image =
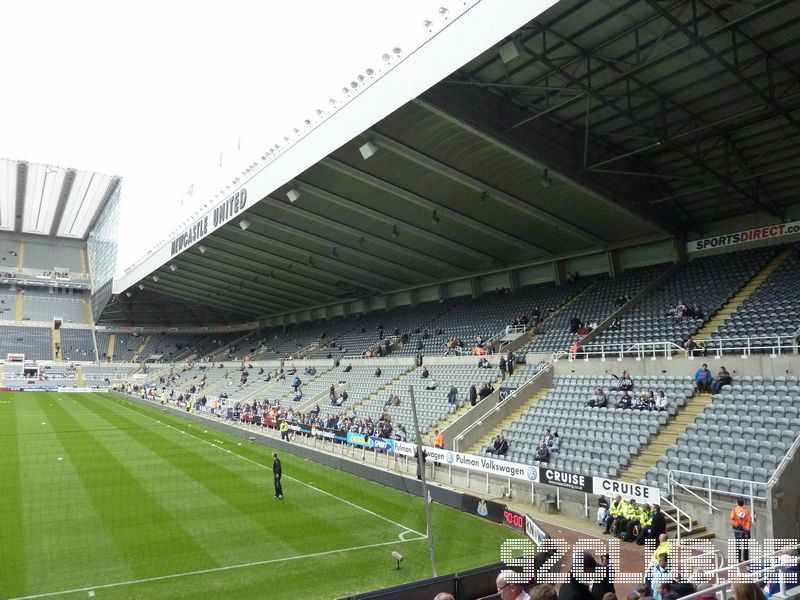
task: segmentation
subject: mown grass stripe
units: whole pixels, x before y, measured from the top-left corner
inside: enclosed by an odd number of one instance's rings
[[[200,544],[196,543],[190,533],[176,522],[171,512],[165,509],[138,480],[132,477],[125,464],[109,453],[91,431],[81,435],[56,432],[69,458],[73,463],[85,487],[90,495],[94,509],[105,525],[135,577],[147,577],[163,571],[165,559],[169,554],[172,568],[190,566],[199,562],[203,564],[213,564],[213,559]],[[80,430],[80,425],[57,400],[45,408],[46,399],[37,399],[41,407],[72,430]],[[148,527],[143,527],[139,517],[145,516]]]
[[[289,532],[274,529],[274,510],[265,510],[264,502],[272,503],[271,478],[266,473],[258,472],[258,482],[251,481],[252,474],[239,467],[228,454],[201,452],[198,442],[157,425],[149,428],[139,426],[145,417],[132,418],[133,413],[117,413],[117,404],[101,403],[85,397],[78,400],[84,408],[96,409],[96,415],[108,424],[119,428],[115,444],[136,455],[136,462],[147,461],[149,470],[169,473],[168,489],[161,483],[162,490],[171,490],[193,509],[189,512],[178,512],[176,519],[184,521],[187,528],[204,536],[204,546],[214,548],[213,554],[219,562],[243,559],[243,554],[254,552],[262,553],[266,547],[271,554],[284,554],[294,550],[299,538]],[[218,520],[207,522],[218,527],[200,532],[197,516],[198,511],[218,516]],[[299,512],[313,522],[314,514],[313,502],[299,504]],[[231,536],[241,535],[241,544],[232,548],[218,535]],[[133,446],[127,447],[124,439],[129,439]],[[226,556],[226,551],[234,553]]]
[[[0,483],[0,514],[11,515],[11,519],[5,519],[0,546],[0,572],[0,591],[4,596],[26,588],[25,539],[23,525],[23,514],[22,485],[20,476],[21,468],[18,429],[16,410],[20,404],[15,401],[9,400],[0,405]]]
[[[85,559],[84,553],[76,550],[80,548],[89,548],[107,561],[107,576],[117,578],[130,577],[131,573],[124,562],[117,559],[119,551],[94,510],[89,495],[71,461],[64,460],[65,452],[54,430],[61,425],[41,410],[31,394],[26,394],[24,417],[19,429],[20,469],[20,480],[22,488],[23,511],[20,517],[24,528],[24,546],[27,589],[39,589],[83,582],[95,576],[95,566]]]
[[[123,412],[109,421],[126,427],[126,431],[134,436],[147,432],[161,437],[168,448],[179,444],[186,451],[164,457],[191,477],[201,477],[198,481],[212,492],[228,499],[234,508],[260,521],[262,529],[283,545],[282,554],[289,549],[296,552],[318,547],[334,536],[341,543],[358,544],[361,540],[359,523],[376,531],[385,529],[388,535],[396,535],[398,531],[395,527],[404,528],[391,522],[386,526],[378,524],[376,520],[385,518],[353,506],[354,514],[348,516],[349,528],[342,529],[337,519],[328,517],[341,513],[343,500],[325,491],[305,486],[292,489],[291,516],[284,514],[284,509],[273,506],[270,466],[254,461],[248,466],[249,459],[233,451],[227,454],[221,446],[217,449],[206,446],[208,442],[192,434],[180,435],[179,430],[168,424],[157,426],[152,417],[115,402],[104,404]],[[282,518],[306,525],[303,536],[297,536],[288,528],[274,528],[274,518]],[[138,422],[128,414],[155,424],[155,428],[139,430],[130,426]],[[87,408],[102,401],[94,397],[85,399]]]

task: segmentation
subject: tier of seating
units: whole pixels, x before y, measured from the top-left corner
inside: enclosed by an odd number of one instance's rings
[[[13,291],[0,293],[0,320],[15,320],[16,293]]]
[[[581,321],[587,322],[594,321],[599,324],[616,310],[616,300],[623,295],[633,296],[657,279],[666,269],[668,265],[657,265],[627,271],[613,280],[603,276],[595,277],[590,280],[591,287],[564,310],[560,312],[544,326],[543,333],[525,348],[524,352],[551,352],[567,349],[578,336],[570,331],[570,320],[577,317]]]
[[[10,353],[23,353],[27,359],[46,360],[52,360],[52,330],[47,328],[7,325],[0,328],[0,356],[4,357]]]
[[[108,346],[111,335],[115,335],[115,346],[112,358],[113,362],[126,362],[132,359],[141,344],[143,340],[143,336],[126,333],[119,333],[113,334],[102,331],[97,331],[96,337],[98,352],[101,361],[107,361],[108,357]]]
[[[26,290],[23,307],[24,319],[39,322],[52,322],[54,318],[62,318],[65,323],[73,323],[86,324],[86,315],[84,307],[84,299],[78,295],[59,294],[52,291],[42,291]]]
[[[56,270],[65,268],[72,272],[81,272],[80,259],[81,249],[75,246],[29,241],[25,241],[24,267],[33,269]]]
[[[133,373],[139,368],[140,365],[119,363],[111,364],[86,365],[82,367],[84,380],[87,387],[107,387],[107,386],[128,381]]]
[[[556,468],[574,472],[607,477],[616,477],[632,456],[639,452],[670,418],[693,394],[692,378],[666,376],[636,378],[633,391],[640,393],[647,390],[664,390],[668,399],[668,411],[645,411],[613,408],[622,393],[608,388],[617,381],[607,377],[572,375],[554,378],[554,388],[502,432],[509,444],[508,460],[534,464],[536,452],[545,428],[558,433],[561,440],[560,451],[552,456],[548,464]],[[603,388],[608,397],[609,408],[590,408],[585,405],[597,387]]]
[[[325,416],[342,413],[352,414],[353,410],[366,399],[391,383],[406,372],[410,370],[408,366],[402,365],[395,365],[382,367],[380,377],[375,376],[376,367],[372,366],[364,366],[354,365],[349,372],[345,373],[343,364],[339,369],[335,369],[330,373],[334,374],[338,371],[339,379],[331,383],[336,383],[343,380],[347,385],[348,401],[340,407],[332,406],[328,403],[320,403],[320,414]],[[359,416],[375,416],[370,414],[363,407],[356,410]],[[290,392],[280,399],[284,403],[292,397]]]
[[[701,258],[692,261],[635,307],[622,318],[617,329],[604,331],[592,344],[628,344],[649,341],[668,341],[681,345],[707,322],[771,259],[775,252],[773,248],[761,248],[755,250]],[[702,311],[702,318],[678,318],[670,311],[681,301],[689,305],[698,304]]]
[[[707,486],[708,481],[705,475],[744,481],[714,480],[714,487],[736,494],[749,493],[750,486],[743,481],[767,482],[800,433],[800,385],[796,376],[778,377],[772,379],[759,376],[744,376],[735,380],[731,386],[725,386],[721,394],[716,395],[706,409],[648,473],[646,482],[664,487],[667,483],[669,470],[692,472],[675,474],[675,480],[686,485]]]
[[[790,255],[725,322],[714,337],[723,338],[766,336],[792,336],[800,327],[800,249],[800,245],[795,245]],[[725,259],[730,259],[730,255],[725,255]]]
[[[96,361],[97,359],[92,338],[92,331],[89,329],[81,329],[63,328],[60,330],[61,338],[61,353],[64,361]]]

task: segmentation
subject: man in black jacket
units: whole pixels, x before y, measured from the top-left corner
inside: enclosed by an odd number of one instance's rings
[[[658,504],[653,504],[652,507],[651,523],[649,526],[641,528],[637,539],[637,544],[644,545],[646,539],[653,539],[658,540],[660,535],[666,532],[666,523],[665,518]]]
[[[277,452],[273,452],[273,471],[274,479],[275,497],[279,499],[283,499],[283,494],[281,481],[282,475],[282,469],[281,462],[278,456]]]

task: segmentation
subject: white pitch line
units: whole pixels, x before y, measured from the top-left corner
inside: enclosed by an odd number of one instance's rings
[[[134,585],[179,578],[233,570],[310,558],[315,558],[338,553],[355,551],[422,540],[423,538],[385,542],[301,555],[230,565],[199,570],[118,582],[84,587],[11,598],[8,600],[28,600],[97,590]]]
[[[427,535],[388,518],[384,516],[329,492],[307,483],[287,475],[286,478],[337,500],[357,509],[383,520],[398,527],[404,531],[412,532],[422,537],[427,537]],[[134,413],[163,425],[169,428],[187,435],[207,445],[232,454],[237,457],[266,470],[271,471],[271,467],[248,458],[214,444],[195,435],[163,422],[148,415],[138,412],[123,404],[118,402],[117,404]]]

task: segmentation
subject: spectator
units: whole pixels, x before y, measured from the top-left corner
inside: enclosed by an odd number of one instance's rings
[[[598,526],[604,526],[609,513],[608,511],[609,507],[609,501],[605,496],[601,495],[598,500],[597,521]]]
[[[458,404],[458,391],[455,386],[451,386],[447,396],[447,400],[449,404]]]
[[[491,394],[494,390],[493,386],[487,381],[482,387],[479,393],[480,400],[483,400]]]
[[[711,390],[712,394],[719,394],[723,386],[732,384],[732,377],[725,367],[721,366],[716,378],[714,378],[711,384]]]
[[[654,400],[654,409],[659,411],[663,411],[667,410],[668,404],[667,398],[663,389],[659,389],[656,393]]]
[[[734,583],[732,587],[732,592],[735,600],[765,600],[765,596],[760,586],[756,583],[748,583],[740,582],[738,583]]]
[[[422,373],[421,374],[421,378],[425,379],[429,377],[429,372],[427,368],[428,367],[423,367]]]
[[[687,353],[692,356],[706,356],[706,350],[704,346],[694,341],[692,337],[689,337],[686,341],[683,346]]]
[[[518,575],[513,571],[509,570],[505,570],[500,572],[496,579],[497,592],[501,600],[530,600],[530,596],[526,593],[521,585],[517,583],[513,583],[509,581]]]
[[[379,367],[375,370],[374,375],[376,377],[381,377],[382,373],[382,371],[380,367]]]
[[[650,583],[653,593],[654,600],[664,600],[665,591],[669,592],[667,587],[666,591],[664,587],[665,583],[668,587],[674,581],[674,577],[671,569],[668,565],[668,554],[663,554],[659,556],[658,564],[650,569]]]
[[[570,320],[569,325],[570,329],[570,333],[575,334],[579,333],[580,326],[582,321],[577,316],[573,316]]]
[[[606,407],[608,403],[608,400],[606,395],[601,388],[597,387],[595,390],[591,398],[586,402],[585,406],[599,408]]]
[[[437,387],[437,383],[435,379],[431,379],[425,386],[425,390],[432,391],[430,390],[435,390]]]
[[[553,436],[547,447],[548,447],[548,451],[552,454],[557,453],[560,449],[561,438],[559,436],[558,432],[554,432]]]
[[[624,409],[631,409],[633,405],[633,397],[630,393],[626,391],[623,395],[618,401],[615,408]]]
[[[588,586],[580,581],[576,575],[576,569],[578,565],[577,557],[573,554],[572,566],[570,570],[569,579],[567,583],[562,583],[559,590],[558,600],[593,600],[593,596]],[[597,564],[593,556],[587,552],[583,552],[583,573],[592,573],[595,571]]]
[[[499,437],[500,442],[495,454],[499,456],[505,456],[509,449],[509,445],[507,441],[501,433]]]
[[[706,393],[711,392],[712,376],[707,364],[703,363],[701,367],[697,369],[694,376],[696,388],[699,393]]]
[[[477,402],[478,395],[476,387],[474,384],[471,384],[469,390],[469,401],[471,405],[471,406],[475,406]]]
[[[547,583],[541,583],[533,586],[531,590],[531,600],[558,600],[558,596],[553,586]]]
[[[601,580],[592,584],[591,589],[593,600],[616,600],[616,595],[613,581],[616,577],[616,573],[611,572],[612,568],[609,564],[608,555],[603,555],[597,565],[605,568],[605,574]]]
[[[491,368],[491,364],[489,362],[485,357],[481,357],[478,362],[478,368]]]
[[[509,351],[506,357],[506,366],[508,373],[509,377],[513,376],[515,365],[516,358],[512,351]]]
[[[612,373],[612,377],[618,378],[617,379],[616,389],[619,391],[626,391],[624,392],[632,391],[634,386],[632,378],[627,370],[624,370],[621,376],[618,377]]]
[[[506,360],[504,356],[501,356],[498,364],[501,376],[501,379],[505,380],[506,376]]]
[[[550,457],[550,453],[546,444],[543,441],[539,446],[536,453],[535,458],[537,461],[545,463],[549,461]]]

